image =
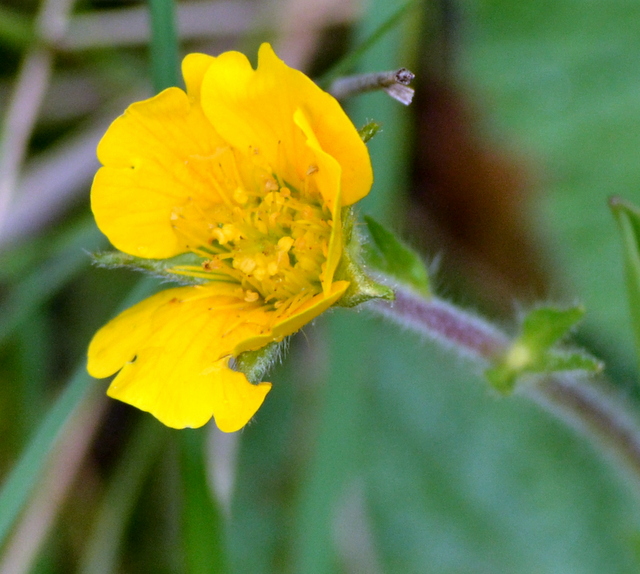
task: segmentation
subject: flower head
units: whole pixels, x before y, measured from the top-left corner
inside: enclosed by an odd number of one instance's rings
[[[244,55],[231,51],[216,57],[191,53],[182,63],[186,92],[172,87],[151,99],[133,104],[112,124],[98,146],[98,158],[104,166],[97,172],[92,189],[92,208],[98,225],[120,251],[139,257],[163,259],[191,252],[198,263],[173,267],[173,273],[201,283],[165,290],[139,303],[112,320],[97,333],[90,344],[88,370],[95,377],[106,377],[118,372],[107,394],[151,413],[168,426],[177,428],[202,426],[213,416],[221,430],[231,432],[242,428],[261,405],[271,385],[265,382],[255,385],[232,367],[234,357],[284,339],[342,298],[350,282],[334,278],[343,252],[341,209],[368,194],[373,178],[367,149],[337,101],[300,72],[286,66],[266,43],[261,46],[258,68],[254,70]]]

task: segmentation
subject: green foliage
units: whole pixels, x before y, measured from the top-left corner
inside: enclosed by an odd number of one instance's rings
[[[208,482],[206,440],[206,429],[186,429],[180,436],[183,493],[183,541],[188,574],[223,574],[227,572],[224,524],[223,519]]]
[[[635,335],[636,349],[640,360],[640,209],[633,205],[618,198],[612,198],[609,203],[618,224],[623,246],[625,265],[627,289],[632,323]]]
[[[640,203],[640,164],[637,151],[640,147],[640,4],[631,0],[594,0],[584,10],[571,0],[535,0],[515,4],[507,0],[473,0],[464,4],[463,12],[467,33],[463,35],[457,68],[470,96],[481,106],[476,124],[483,140],[523,165],[531,183],[528,198],[530,221],[543,254],[555,278],[554,289],[560,285],[589,309],[579,336],[601,355],[607,355],[607,372],[625,387],[635,376],[636,360],[623,281],[618,236],[605,207],[611,195],[622,195],[636,204]]]
[[[501,392],[508,393],[513,389],[519,376],[529,373],[550,374],[557,371],[580,370],[595,372],[602,370],[601,363],[580,350],[572,352],[562,349],[555,349],[554,345],[564,337],[567,333],[584,316],[584,310],[580,307],[561,309],[543,307],[534,310],[527,314],[522,322],[520,333],[502,358],[485,372],[492,386]]]
[[[388,275],[399,282],[411,287],[427,297],[430,293],[428,274],[422,257],[405,244],[372,217],[366,216],[364,218],[372,242],[365,244],[363,254],[366,263]]]
[[[16,327],[33,313],[46,301],[81,272],[87,270],[90,260],[84,249],[94,249],[104,244],[104,239],[97,231],[94,226],[83,225],[73,228],[56,240],[49,257],[44,261],[40,261],[31,269],[20,278],[18,283],[4,302],[3,312],[0,316],[0,342],[12,335]],[[23,259],[19,256],[18,261]]]
[[[29,18],[19,12],[14,10],[8,6],[4,6],[0,5],[0,42],[14,49],[22,49],[28,46],[34,38],[32,23]]]
[[[84,574],[107,574],[117,571],[126,538],[126,534],[145,483],[153,466],[157,461],[162,450],[167,448],[169,431],[151,417],[141,417],[137,424],[107,486],[89,534],[80,563],[79,573]]]
[[[80,403],[89,392],[91,379],[88,375],[83,361],[77,372],[64,391],[50,409],[24,451],[10,473],[5,479],[0,490],[0,546],[5,542],[15,521],[27,502],[43,472],[51,450],[65,425]]]

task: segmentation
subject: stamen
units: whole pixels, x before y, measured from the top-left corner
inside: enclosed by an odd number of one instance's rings
[[[258,300],[259,296],[257,292],[249,290],[248,289],[245,293],[244,301],[249,302],[254,302]]]
[[[221,198],[221,203],[211,203],[191,201],[171,214],[171,221],[176,232],[188,244],[188,248],[203,259],[199,266],[179,266],[174,269],[175,273],[211,281],[222,281],[238,284],[244,304],[270,305],[279,318],[322,292],[321,280],[326,261],[331,230],[331,214],[316,190],[312,177],[303,177],[302,189],[297,189],[284,182],[279,174],[272,171],[257,148],[250,148],[249,165],[238,164],[239,159],[232,148],[224,148],[213,158],[209,158],[211,187]],[[311,176],[318,171],[318,165],[310,165],[306,175]]]

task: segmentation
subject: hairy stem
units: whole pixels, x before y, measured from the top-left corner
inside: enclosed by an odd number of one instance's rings
[[[597,443],[607,455],[614,455],[640,484],[640,425],[637,418],[622,401],[609,390],[605,379],[596,382],[577,371],[568,371],[563,373],[537,376],[531,383],[520,387],[522,394],[532,399],[564,422],[583,432]],[[395,302],[375,301],[369,306],[371,310],[392,320],[402,326],[428,337],[468,358],[483,369],[509,349],[509,338],[492,324],[449,303],[434,297],[427,299],[408,289],[398,288]]]
[[[449,303],[434,297],[427,299],[407,289],[399,288],[395,291],[396,299],[392,302],[376,300],[370,308],[399,324],[435,340],[440,343],[459,352],[484,366],[507,350],[510,341],[505,334],[484,320],[460,309]]]
[[[637,419],[623,403],[603,385],[587,381],[582,377],[568,374],[552,376],[542,379],[536,384],[524,389],[524,393],[569,424],[594,438],[600,445],[606,454],[613,454],[623,463],[636,479],[640,481],[640,428]]]

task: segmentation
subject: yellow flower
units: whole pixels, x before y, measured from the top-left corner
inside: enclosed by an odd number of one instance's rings
[[[164,290],[125,311],[97,332],[89,347],[88,370],[93,377],[106,377],[118,372],[107,394],[149,412],[171,428],[202,427],[213,415],[219,428],[229,433],[242,428],[262,404],[271,383],[251,384],[243,373],[233,370],[233,359],[243,352],[258,349],[292,334],[341,298],[350,283],[333,279],[343,251],[341,208],[360,200],[371,188],[372,174],[368,153],[352,123],[334,98],[317,87],[309,78],[280,61],[267,43],[260,47],[258,68],[254,70],[244,55],[230,51],[217,57],[189,54],[181,64],[187,91],[171,87],[151,99],[133,104],[112,124],[98,146],[98,157],[103,165],[94,178],[91,199],[96,222],[118,250],[142,258],[163,259],[190,252],[198,256],[198,265],[177,266],[171,271],[201,284]]]

